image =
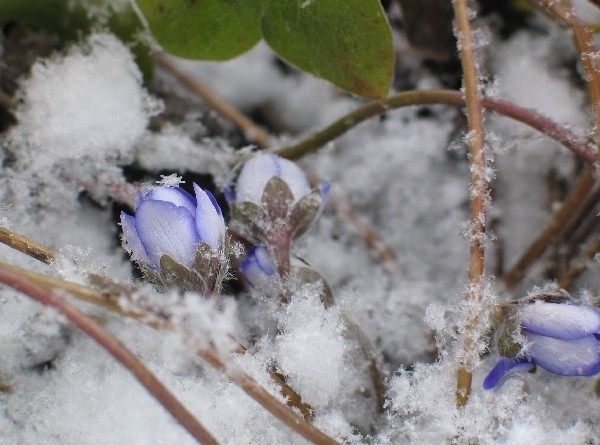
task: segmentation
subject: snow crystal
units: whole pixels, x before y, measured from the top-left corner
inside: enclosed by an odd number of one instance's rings
[[[323,407],[332,402],[341,388],[341,382],[339,377],[343,370],[344,364],[343,359],[345,348],[344,340],[342,335],[343,326],[338,309],[325,309],[318,296],[314,293],[295,297],[285,309],[285,316],[281,321],[282,333],[278,336],[276,344],[276,361],[283,374],[287,376],[290,384],[302,394],[306,402],[317,407]]]

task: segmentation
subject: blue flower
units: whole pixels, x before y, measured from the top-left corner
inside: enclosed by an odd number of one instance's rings
[[[484,380],[483,387],[489,389],[495,387],[504,377],[513,372],[533,369],[535,365],[555,374],[565,376],[590,376],[600,373],[600,312],[596,309],[584,306],[537,301],[520,307],[517,314],[517,331],[507,335],[518,335],[520,348],[515,354],[508,354],[500,359]]]
[[[276,271],[268,252],[266,248],[262,246],[255,246],[250,249],[246,258],[240,265],[240,270],[246,281],[251,287],[262,291],[273,287]]]
[[[121,223],[123,230],[123,241],[125,249],[129,252],[133,260],[141,264],[143,268],[149,268],[157,274],[161,274],[161,258],[166,255],[180,265],[190,269],[194,266],[200,246],[206,244],[213,252],[220,252],[224,241],[225,233],[225,225],[221,210],[212,194],[194,183],[195,198],[179,187],[159,186],[147,192],[138,194],[136,205],[136,217],[121,213]]]

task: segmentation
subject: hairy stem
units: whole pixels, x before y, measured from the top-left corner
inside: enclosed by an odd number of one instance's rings
[[[44,305],[52,307],[60,312],[73,324],[93,339],[136,377],[139,383],[143,385],[154,398],[200,443],[204,445],[218,445],[218,441],[214,437],[160,381],[124,344],[114,337],[99,324],[81,312],[74,306],[61,298],[5,267],[0,264],[0,282],[12,287]]]
[[[483,298],[483,283],[485,271],[485,249],[484,242],[486,226],[486,207],[489,196],[488,184],[485,178],[486,161],[482,106],[481,101],[481,95],[478,82],[478,72],[475,57],[467,0],[453,0],[455,20],[464,83],[466,110],[469,132],[469,147],[471,175],[471,212],[470,259],[468,272],[469,288],[466,297],[474,303],[480,303]],[[456,402],[458,407],[464,406],[468,401],[471,391],[472,369],[472,350],[477,340],[478,335],[476,331],[477,318],[481,312],[480,307],[470,307],[466,316],[466,323],[463,334],[463,348],[457,374]]]

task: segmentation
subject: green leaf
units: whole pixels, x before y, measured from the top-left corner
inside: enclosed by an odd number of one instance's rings
[[[379,0],[264,0],[264,9],[261,23],[263,36],[268,44],[284,59],[303,70],[323,78],[348,91],[368,98],[379,99],[386,97],[390,87],[394,72],[394,55],[390,28]]]
[[[216,60],[225,60],[237,56],[253,47],[261,38],[259,25],[261,6],[259,0],[136,0],[144,15],[155,38],[165,51],[177,56],[193,59]]]

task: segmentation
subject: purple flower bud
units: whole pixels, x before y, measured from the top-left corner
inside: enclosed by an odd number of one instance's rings
[[[565,376],[590,376],[600,373],[600,312],[594,308],[583,306],[536,301],[534,303],[523,306],[517,312],[519,331],[512,335],[521,334],[521,348],[516,357],[501,358],[484,381],[484,389],[494,388],[506,375],[516,370],[530,369],[534,364],[555,374]]]
[[[244,165],[237,181],[235,201],[239,202],[248,201],[258,204],[262,203],[263,192],[268,181],[274,177],[280,177],[288,186],[293,196],[294,203],[299,201],[300,199],[311,191],[310,185],[303,171],[293,162],[269,153],[261,153],[248,160]]]
[[[217,252],[221,250],[225,234],[225,226],[221,210],[211,193],[202,189],[194,183],[195,198],[181,188],[162,186],[154,188],[145,193],[138,194],[136,202],[136,217],[121,213],[121,221],[124,247],[135,261],[159,274],[161,270],[161,258],[166,255],[179,264],[188,268],[193,266],[200,245],[204,243]]]
[[[272,287],[276,271],[268,252],[266,248],[262,246],[255,246],[250,249],[246,258],[240,265],[240,271],[249,285],[253,288],[261,290],[266,290]]]

